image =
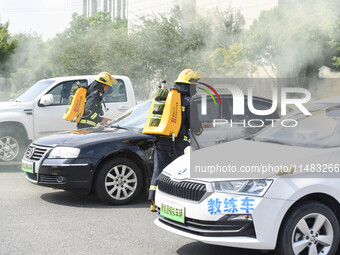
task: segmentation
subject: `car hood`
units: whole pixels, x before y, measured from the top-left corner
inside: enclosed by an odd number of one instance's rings
[[[14,109],[26,107],[28,105],[29,105],[33,104],[31,103],[28,104],[26,101],[25,103],[21,102],[10,101],[6,101],[4,102],[0,102],[0,112],[5,111],[6,111]]]
[[[103,142],[123,140],[128,140],[145,138],[150,138],[150,136],[140,133],[142,132],[138,129],[109,128],[98,127],[98,128],[81,129],[57,133],[52,135],[40,138],[33,142],[37,145],[53,147],[58,146],[77,147],[81,147],[86,145],[97,144]]]
[[[335,149],[312,148],[298,147],[270,143],[245,140],[238,140],[217,145],[198,150],[180,157],[163,170],[176,179],[184,179],[188,178],[205,181],[215,181],[229,179],[241,179],[264,178],[283,176],[291,176],[294,174],[299,174],[298,170],[300,165],[323,164],[329,161],[332,157],[332,153]],[[244,172],[240,172],[241,167],[243,167]],[[253,169],[251,173],[250,169]]]

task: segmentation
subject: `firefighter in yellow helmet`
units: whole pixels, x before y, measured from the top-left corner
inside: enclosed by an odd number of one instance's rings
[[[102,107],[103,99],[103,95],[112,85],[118,82],[107,72],[101,72],[96,76],[95,80],[89,86],[87,91],[84,115],[81,120],[77,124],[78,129],[82,128],[95,127],[99,123],[103,125],[112,119],[102,117],[104,113]]]
[[[151,202],[150,210],[154,212],[156,209],[154,202],[155,198],[155,193],[157,186],[157,179],[158,177],[165,167],[178,157],[184,154],[184,149],[190,145],[190,138],[189,131],[199,136],[202,132],[202,125],[199,121],[198,117],[197,106],[191,98],[193,96],[197,93],[196,86],[200,78],[200,74],[190,69],[185,69],[179,74],[178,78],[175,82],[174,88],[178,90],[181,95],[182,117],[182,123],[174,145],[170,136],[158,136],[155,143],[154,158],[154,169],[149,191],[149,199]]]

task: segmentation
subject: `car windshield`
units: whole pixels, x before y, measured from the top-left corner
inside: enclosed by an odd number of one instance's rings
[[[301,111],[297,110],[286,117],[281,119],[274,127],[268,127],[254,137],[255,141],[276,143],[302,147],[321,148],[325,148],[340,147],[340,104],[313,104],[306,107],[311,112],[312,116],[305,116]],[[283,119],[294,119],[297,123],[297,127],[285,127],[280,124]]]
[[[110,123],[110,126],[117,126],[125,128],[137,128],[139,129],[144,128],[145,125],[148,117],[149,110],[151,106],[151,101],[147,101],[147,102],[140,104],[139,104],[128,111],[120,117]]]
[[[31,87],[26,90],[26,91],[12,101],[19,102],[28,102],[33,100],[42,92],[51,84],[56,81],[54,80],[43,80],[39,81]]]

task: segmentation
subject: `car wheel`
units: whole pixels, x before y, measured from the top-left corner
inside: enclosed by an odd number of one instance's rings
[[[27,141],[26,139],[22,137],[19,133],[14,130],[1,130],[0,133],[0,160],[3,161],[8,161],[21,160],[23,156],[26,149]]]
[[[302,204],[293,211],[288,217],[280,231],[281,231],[278,241],[277,250],[277,254],[283,255],[307,254],[305,255],[320,254],[331,255],[335,254],[339,244],[339,223],[333,211],[323,204],[315,201],[309,201]]]
[[[107,204],[116,205],[120,205],[125,204],[133,200],[140,192],[142,188],[142,174],[140,169],[132,160],[125,158],[119,158],[108,161],[98,170],[100,171],[95,181],[95,191],[100,200]]]

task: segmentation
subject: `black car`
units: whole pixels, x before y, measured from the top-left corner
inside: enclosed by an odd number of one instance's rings
[[[136,106],[106,127],[91,128],[65,132],[41,138],[33,142],[28,148],[22,161],[22,170],[25,171],[27,180],[38,185],[79,192],[87,194],[93,192],[104,202],[108,204],[124,204],[129,202],[149,186],[153,167],[153,147],[155,136],[142,134],[142,130],[146,122],[151,102],[151,100]],[[230,131],[224,132],[217,128],[208,128],[199,136],[193,139],[196,148],[209,146],[214,144],[236,139],[257,132],[257,128],[246,132],[247,128],[239,127],[233,130],[239,130],[234,134],[230,135]],[[231,118],[232,95],[222,95],[223,107],[219,106],[207,115],[200,114],[200,97],[196,98],[201,122],[210,122],[215,118]],[[272,101],[262,98],[254,98],[254,107],[270,108]],[[245,118],[251,118],[245,110]],[[276,111],[271,117],[278,118]],[[212,99],[207,101],[208,107]],[[262,116],[263,120],[269,116]]]

